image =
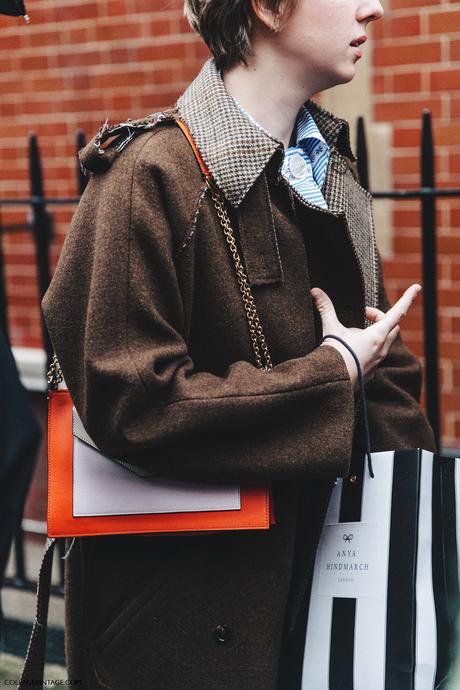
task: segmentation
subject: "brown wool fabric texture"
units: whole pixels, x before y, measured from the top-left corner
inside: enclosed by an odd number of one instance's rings
[[[132,141],[118,153],[112,144],[98,154],[93,139],[79,153],[90,179],[72,220],[52,283],[43,301],[45,319],[73,401],[90,436],[103,452],[120,456],[153,475],[208,481],[272,481],[276,523],[269,531],[169,537],[141,536],[77,538],[66,563],[66,652],[70,678],[83,678],[86,689],[152,687],[158,690],[292,690],[298,686],[286,674],[289,643],[299,593],[309,581],[314,550],[335,476],[347,475],[352,454],[362,450],[362,431],[355,415],[355,397],[342,355],[330,345],[320,346],[321,324],[310,297],[309,288],[317,285],[328,292],[344,325],[365,328],[364,304],[389,308],[373,229],[371,196],[359,185],[346,123],[309,101],[307,105],[332,149],[325,188],[329,211],[299,201],[281,178],[282,145],[253,126],[232,102],[211,58],[171,111],[171,117],[150,127],[140,124]],[[434,450],[433,433],[420,407],[421,365],[399,338],[366,387],[372,451],[419,447]],[[172,118],[179,116],[187,123],[224,196],[275,367],[267,374],[256,367],[234,266],[209,192],[189,143]],[[219,624],[231,629],[229,640],[219,643],[215,631]]]

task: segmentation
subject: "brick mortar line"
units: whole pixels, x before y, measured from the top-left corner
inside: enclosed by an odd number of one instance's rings
[[[428,16],[446,13],[455,13],[457,9],[460,9],[460,3],[447,3],[442,5],[426,7],[422,5],[412,7],[392,8],[386,11],[382,21],[384,22],[394,18],[396,19],[407,16],[426,15]]]
[[[373,76],[388,76],[399,75],[407,73],[424,74],[429,74],[433,71],[442,71],[442,65],[444,65],[444,60],[443,62],[421,63],[406,63],[402,65],[398,65],[390,66],[392,65],[377,66],[373,68]],[[449,59],[445,62],[456,64],[458,61]],[[460,68],[457,66],[452,67],[452,71]]]
[[[400,91],[381,94],[374,94],[374,103],[377,105],[390,103],[394,102],[396,105],[401,103],[412,102],[414,101],[414,94],[419,99],[433,100],[436,96],[441,97],[445,95],[443,88],[438,90],[414,91],[400,92]],[[460,85],[457,93],[460,95]],[[454,90],[453,93],[456,94],[457,90]],[[419,104],[423,107],[422,103]]]
[[[49,96],[58,96],[57,92],[52,90],[47,91],[43,90],[21,95],[21,99],[17,97],[20,92],[3,93],[1,97],[2,105],[21,105],[31,103],[49,102]],[[181,88],[183,83],[176,82],[172,84],[159,84],[149,83],[136,85],[137,95],[171,94]],[[65,102],[66,100],[70,101],[76,98],[79,100],[90,99],[99,97],[102,106],[103,100],[101,93],[101,87],[94,87],[90,89],[83,92],[79,88],[60,91],[59,98]],[[111,86],[111,93],[105,96],[109,98],[114,94],[119,95],[131,95],[133,87],[128,85]],[[74,114],[78,111],[71,111]]]
[[[122,14],[105,18],[88,18],[68,20],[63,30],[62,20],[54,20],[36,24],[30,23],[25,29],[33,35],[38,35],[51,32],[54,32],[60,35],[68,35],[71,31],[87,30],[91,33],[96,31],[99,28],[114,26],[126,27],[135,26],[141,29],[149,21],[154,24],[156,20],[150,15],[146,13],[142,15],[136,14],[136,19],[129,19],[128,15]],[[10,31],[2,29],[2,37],[15,38],[21,38],[26,35],[22,26]],[[169,17],[160,17],[157,22],[168,21],[173,22],[181,18],[177,16],[171,16]],[[198,42],[199,38],[191,29],[183,31],[183,35],[192,35]],[[151,38],[155,38],[170,35],[167,33],[161,33],[155,34],[151,33]],[[138,38],[147,38],[141,32]]]
[[[82,74],[71,75],[74,76],[87,76],[88,71],[95,67],[105,67],[109,68],[112,65],[109,62],[105,63],[100,63],[93,65],[81,65],[66,67],[58,67],[31,69],[27,71],[27,75],[32,74],[37,74],[37,78],[41,75],[48,74],[56,72],[74,70],[81,70]],[[183,59],[175,59],[161,61],[155,59],[151,62],[154,66],[161,65],[157,68],[160,72],[162,69],[178,69],[179,65],[183,65]],[[22,72],[24,71],[18,68],[13,72],[0,74],[0,83],[8,83],[8,81],[12,81],[11,75],[18,72]],[[148,61],[143,61],[139,62],[130,62],[129,65],[142,65],[149,64]],[[46,78],[54,78],[54,74],[53,76]],[[5,75],[5,79],[1,78]],[[108,71],[109,75],[112,72]]]
[[[57,43],[45,44],[37,46],[19,46],[18,50],[20,55],[20,59],[24,57],[37,57],[37,54],[42,56],[45,48],[47,52],[46,56],[59,54],[66,55],[75,54],[75,48],[79,46],[85,47],[77,53],[85,54],[96,50],[100,52],[113,49],[120,50],[119,42],[122,40],[128,40],[136,43],[127,50],[135,50],[139,48],[155,48],[172,45],[176,46],[181,45],[195,44],[199,45],[195,35],[186,33],[182,34],[165,34],[161,36],[143,37],[145,36],[133,37],[120,36],[116,38],[98,40],[94,39],[80,42],[69,42],[65,44]],[[11,55],[11,50],[0,51],[0,59],[8,59]]]
[[[408,47],[417,46],[422,43],[431,43],[435,44],[440,42],[442,36],[446,36],[445,32],[436,32],[422,37],[417,35],[398,37],[383,37],[378,40],[379,44],[376,50],[383,48],[391,48],[398,49],[404,47]],[[458,31],[447,34],[449,38],[453,35],[456,39],[458,36]]]

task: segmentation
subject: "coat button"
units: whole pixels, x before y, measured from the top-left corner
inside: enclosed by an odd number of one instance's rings
[[[298,153],[293,153],[289,160],[289,169],[292,176],[296,179],[303,179],[308,173],[308,166],[304,158]]]
[[[223,625],[219,625],[215,628],[214,635],[216,640],[221,643],[225,643],[229,641],[231,637],[231,629],[227,626]]]

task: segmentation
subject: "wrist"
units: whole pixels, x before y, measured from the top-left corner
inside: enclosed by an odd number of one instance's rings
[[[358,372],[355,360],[347,348],[338,341],[334,339],[325,339],[321,344],[321,346],[329,344],[337,350],[342,356],[344,360],[350,379],[354,392],[357,392],[358,388]]]

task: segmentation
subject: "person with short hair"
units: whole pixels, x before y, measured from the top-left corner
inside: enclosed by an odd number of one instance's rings
[[[77,537],[66,559],[66,653],[70,679],[82,679],[84,690],[151,688],[167,690],[312,690],[302,687],[302,665],[311,574],[317,546],[335,479],[349,473],[352,456],[363,452],[363,433],[358,412],[357,366],[344,343],[321,337],[335,334],[355,351],[365,377],[372,451],[420,447],[436,450],[432,430],[420,405],[422,365],[401,340],[400,323],[421,288],[413,283],[392,307],[388,301],[373,225],[371,195],[360,185],[347,123],[312,101],[313,94],[354,78],[369,23],[383,16],[380,0],[186,0],[183,12],[213,53],[171,109],[107,128],[106,124],[78,154],[89,181],[72,219],[56,271],[43,303],[44,315],[67,386],[86,431],[100,450],[154,475],[202,482],[271,483],[275,520],[270,529],[173,536],[139,535]],[[220,196],[235,234],[231,252],[204,175],[177,119],[185,123]],[[260,322],[250,330],[238,280],[244,270]],[[252,335],[261,346],[257,358]]]

